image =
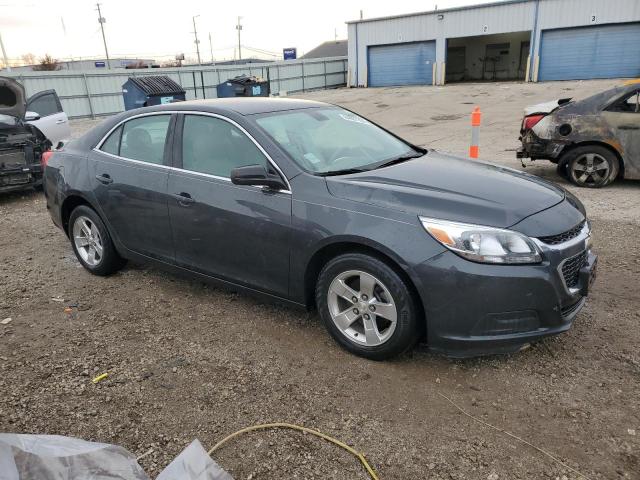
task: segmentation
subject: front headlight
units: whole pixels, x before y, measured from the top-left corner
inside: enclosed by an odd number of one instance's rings
[[[458,223],[423,217],[419,217],[422,224],[429,234],[440,243],[453,252],[467,259],[482,263],[505,264],[528,264],[539,263],[543,260],[540,251],[533,241],[528,237],[520,233],[505,229],[469,224]]]

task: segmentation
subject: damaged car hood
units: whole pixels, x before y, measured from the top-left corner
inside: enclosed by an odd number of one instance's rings
[[[0,115],[4,115],[14,117],[20,120],[24,119],[26,111],[26,99],[24,87],[21,84],[10,78],[4,77],[0,77]]]
[[[435,218],[504,228],[511,226],[536,213],[549,208],[563,201],[565,197],[563,190],[537,177],[514,170],[476,161],[472,161],[432,151],[422,157],[388,167],[360,173],[325,178],[330,193],[337,197]]]

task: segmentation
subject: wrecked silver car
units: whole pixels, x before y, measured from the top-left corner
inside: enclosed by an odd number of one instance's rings
[[[582,100],[574,101],[570,98],[561,99],[532,106],[526,108],[520,131],[522,146],[517,152],[517,158],[545,159],[557,164],[559,173],[578,186],[597,188],[610,184],[617,178],[640,179],[640,80],[634,80]]]
[[[40,188],[42,184],[42,159],[52,147],[64,143],[71,135],[67,116],[63,110],[59,98],[53,89],[37,93],[27,100],[23,86],[12,78],[0,77],[0,193],[32,187]]]

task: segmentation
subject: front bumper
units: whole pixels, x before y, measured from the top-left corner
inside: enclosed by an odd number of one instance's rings
[[[432,350],[456,357],[464,357],[515,352],[530,343],[547,336],[564,332],[570,328],[575,318],[584,305],[586,296],[595,276],[597,257],[589,249],[585,238],[581,238],[561,247],[542,247],[545,259],[542,264],[515,266],[479,264],[464,259],[451,252],[445,252],[419,265],[415,273],[423,279],[421,290],[427,325],[427,343]],[[568,259],[584,254],[586,259],[568,287],[563,275],[562,266]]]

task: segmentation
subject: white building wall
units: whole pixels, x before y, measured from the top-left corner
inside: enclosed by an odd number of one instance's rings
[[[640,0],[526,0],[494,4],[474,6],[468,8],[444,10],[411,15],[359,21],[349,24],[349,64],[352,86],[366,86],[367,76],[367,50],[369,46],[420,41],[436,40],[436,59],[439,70],[446,59],[446,39],[451,38],[526,31],[533,31],[536,24],[536,4],[538,4],[537,28],[532,36],[532,55],[538,55],[540,32],[545,29],[592,25],[591,16],[596,15],[596,24],[640,21]],[[437,73],[437,80],[441,84],[441,72]],[[438,15],[444,16],[439,21]]]

